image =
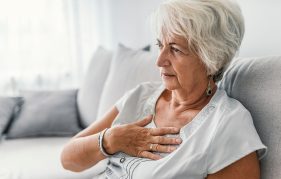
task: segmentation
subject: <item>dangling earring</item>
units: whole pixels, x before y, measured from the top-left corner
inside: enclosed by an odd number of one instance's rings
[[[209,80],[208,85],[206,91],[206,95],[207,97],[212,95],[211,81],[212,77],[213,76],[209,75]]]

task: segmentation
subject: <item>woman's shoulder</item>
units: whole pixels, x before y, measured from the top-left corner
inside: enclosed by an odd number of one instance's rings
[[[236,99],[233,98],[228,95],[224,89],[218,89],[218,90],[214,96],[214,98],[211,103],[212,104],[209,105],[214,106],[215,112],[214,111],[215,116],[212,121],[217,127],[220,126],[225,126],[223,127],[230,126],[238,126],[235,124],[240,123],[253,123],[253,120],[251,115],[247,108],[240,102]]]
[[[214,100],[217,107],[224,111],[225,113],[229,113],[230,111],[237,112],[244,112],[248,113],[249,112],[246,108],[241,102],[236,99],[229,96],[224,89],[218,89],[216,96],[216,99]]]
[[[211,121],[210,127],[208,131],[209,132],[211,131],[212,134],[208,133],[208,135],[212,136],[210,142],[210,148],[207,149],[208,155],[208,173],[214,173],[219,171],[227,166],[232,163],[238,160],[252,152],[258,150],[259,157],[262,158],[266,153],[266,147],[263,145],[255,128],[252,117],[250,113],[242,103],[235,99],[227,95],[226,90],[220,89],[216,96],[216,104],[217,111],[215,112]]]

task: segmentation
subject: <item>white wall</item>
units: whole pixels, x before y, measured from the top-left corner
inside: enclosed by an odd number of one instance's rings
[[[135,48],[140,48],[149,44],[152,40],[152,35],[150,26],[149,21],[149,17],[154,8],[156,8],[164,0],[103,0],[103,4],[102,9],[104,14],[101,20],[104,21],[102,27],[104,28],[100,31],[100,35],[102,38],[101,44],[108,48],[113,49],[119,43]]]
[[[242,44],[240,52],[240,56],[246,57],[253,56],[281,55],[281,0],[238,0],[243,12],[245,18],[246,30],[243,43]]]
[[[111,49],[112,49],[120,42],[128,46],[135,48],[140,48],[152,42],[152,33],[148,22],[149,16],[154,8],[165,0],[141,0],[143,1],[135,0],[103,0],[103,29],[100,33],[101,39],[103,39],[100,43]],[[238,0],[239,4],[240,4],[245,17],[246,29],[245,37],[240,52],[240,56],[246,57],[247,56],[258,56],[277,55],[281,55],[281,0]]]

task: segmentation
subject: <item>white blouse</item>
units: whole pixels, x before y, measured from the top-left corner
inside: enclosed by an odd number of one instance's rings
[[[105,173],[106,177],[112,179],[145,179],[203,179],[208,175],[216,172],[247,155],[257,150],[259,159],[261,159],[266,155],[267,147],[261,141],[254,126],[252,118],[249,112],[241,103],[234,99],[227,96],[226,91],[218,89],[208,104],[197,114],[193,120],[186,125],[182,127],[179,134],[183,141],[174,152],[167,154],[161,154],[163,158],[159,160],[152,160],[145,158],[132,157],[124,153],[120,152],[109,158]],[[147,82],[139,85],[125,94],[116,104],[119,113],[113,123],[113,126],[130,123],[143,118],[151,114],[155,114],[155,106],[159,97],[165,89],[161,82]],[[153,120],[147,127],[156,127]]]

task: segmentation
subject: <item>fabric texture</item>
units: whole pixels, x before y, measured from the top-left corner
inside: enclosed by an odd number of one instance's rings
[[[111,60],[112,58],[112,53],[102,47],[98,47],[94,54],[92,58],[85,76],[85,80],[84,80],[78,93],[78,98],[77,100],[80,117],[82,123],[84,127],[86,127],[96,120],[97,116],[98,107],[100,99],[104,85],[105,82],[109,72]]]
[[[18,103],[18,98],[10,97],[0,97],[0,138],[3,133],[8,125],[14,113],[14,110],[16,106]]]
[[[122,45],[119,45],[116,53],[111,64],[110,72],[106,81],[102,95],[99,105],[98,116],[99,120],[116,102],[127,90],[131,89],[141,82],[150,81],[159,81],[161,80],[158,69],[155,64],[157,56],[152,54],[152,53],[141,50],[133,50],[126,47]]]
[[[277,179],[281,178],[281,172],[280,168],[281,164],[281,116],[280,118],[281,110],[281,79],[280,81],[281,73],[281,57],[276,56],[276,57],[245,58],[239,58],[234,61],[226,72],[222,80],[219,85],[219,87],[225,89],[228,95],[240,101],[251,113],[256,128],[261,138],[261,139],[268,148],[268,154],[261,162],[261,178],[266,179]]]
[[[109,162],[105,172],[108,178],[112,179],[126,177],[137,179],[142,178],[153,179],[151,178],[203,179],[209,174],[215,173],[252,152],[257,151],[260,160],[266,155],[266,147],[261,141],[253,124],[252,118],[249,112],[241,103],[234,99],[227,96],[226,91],[218,89],[210,101],[195,117],[191,122],[181,128],[179,135],[183,141],[178,147],[177,150],[167,155],[163,155],[162,159],[156,161],[145,158],[140,158],[132,157],[124,153],[120,152],[109,158]],[[143,118],[151,114],[155,114],[155,106],[158,99],[165,88],[161,83],[143,83],[127,93],[124,97],[116,103],[119,113],[113,123],[113,126],[130,123]],[[147,127],[157,126],[149,124]],[[125,158],[122,160],[119,158]]]
[[[23,97],[23,103],[21,106],[20,112],[18,114],[15,118],[7,134],[7,138],[11,139],[12,138],[33,137],[46,136],[71,136],[75,134],[81,130],[79,126],[77,107],[76,102],[77,90],[65,90],[61,91],[34,91],[24,92]]]

